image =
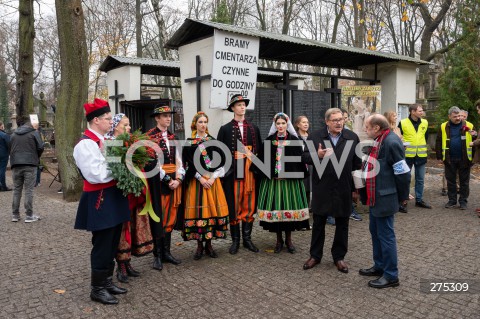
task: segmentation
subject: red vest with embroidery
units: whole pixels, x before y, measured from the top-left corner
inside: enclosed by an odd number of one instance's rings
[[[88,192],[96,191],[108,188],[116,185],[118,183],[114,180],[106,183],[99,183],[93,184],[87,181],[80,172],[84,181],[83,190],[83,191]],[[90,139],[94,141],[99,147],[100,149],[100,140],[96,134],[87,129],[84,133],[81,139],[81,140],[86,139]]]

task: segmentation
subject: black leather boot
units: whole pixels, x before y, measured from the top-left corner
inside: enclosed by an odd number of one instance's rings
[[[119,287],[112,283],[112,276],[110,276],[106,278],[105,283],[105,287],[108,291],[110,294],[114,295],[123,294],[127,293],[128,290],[124,288]]]
[[[240,225],[238,224],[236,225],[230,225],[230,231],[232,239],[232,244],[229,249],[229,253],[231,254],[235,254],[238,252],[240,244]]]
[[[253,252],[258,252],[259,250],[253,243],[251,240],[251,236],[253,225],[253,221],[252,223],[242,222],[242,228],[243,242],[243,246],[249,250]]]
[[[92,272],[91,283],[91,291],[90,296],[91,300],[105,304],[118,304],[118,299],[113,296],[105,287],[106,283],[106,279],[109,273],[103,272]]]
[[[165,233],[165,238],[164,236],[163,242],[162,261],[165,263],[170,263],[176,265],[180,265],[181,261],[173,257],[170,252],[171,240],[171,232],[167,233]]]
[[[162,260],[161,260],[163,245],[162,239],[155,239],[154,242],[154,246],[153,253],[154,257],[153,264],[153,269],[155,269],[161,271],[163,268]]]
[[[131,266],[130,261],[127,261],[125,264],[126,271],[128,275],[128,276],[135,277],[139,277],[141,273],[136,270]]]
[[[117,267],[116,276],[118,281],[124,283],[128,283],[128,276],[126,266],[126,262],[123,262],[117,261]]]

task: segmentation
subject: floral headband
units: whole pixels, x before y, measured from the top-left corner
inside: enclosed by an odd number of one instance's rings
[[[156,107],[151,115],[151,117],[153,117],[157,115],[162,114],[168,113],[173,114],[177,112],[173,111],[171,107],[165,105],[161,105],[161,106]]]
[[[118,113],[112,118],[112,122],[113,122],[108,133],[105,136],[108,138],[113,138],[115,129],[118,125],[122,119],[125,115],[124,113]]]
[[[274,117],[273,120],[275,123],[276,121],[278,118],[278,117],[283,116],[285,117],[287,122],[291,121],[290,120],[289,116],[286,114],[282,112],[277,113]]]

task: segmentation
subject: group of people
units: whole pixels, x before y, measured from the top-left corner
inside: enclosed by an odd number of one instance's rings
[[[312,212],[313,220],[310,256],[303,266],[306,271],[321,263],[325,239],[325,226],[329,216],[335,218],[336,226],[331,252],[334,266],[342,273],[349,273],[349,268],[345,260],[348,249],[348,232],[353,203],[359,200],[369,207],[369,227],[372,239],[373,265],[359,271],[360,275],[378,277],[368,282],[369,287],[382,288],[399,286],[398,263],[394,223],[394,214],[409,201],[410,169],[415,166],[416,175],[421,175],[423,159],[426,154],[425,126],[418,105],[412,106],[409,118],[400,122],[398,131],[384,115],[373,114],[365,118],[365,133],[372,141],[370,147],[363,147],[357,134],[347,128],[342,110],[337,108],[328,109],[325,114],[325,128],[308,135],[308,119],[302,117],[293,123],[287,114],[279,113],[275,115],[267,138],[262,141],[258,127],[244,118],[249,100],[240,95],[233,95],[226,110],[233,112],[233,120],[221,127],[216,139],[208,131],[209,116],[203,112],[196,113],[191,122],[192,135],[181,148],[169,129],[174,111],[167,105],[158,105],[151,114],[157,125],[146,133],[160,150],[161,166],[155,161],[145,168],[146,172],[159,167],[155,174],[147,178],[147,188],[152,207],[160,221],[138,214],[145,204],[145,197],[123,196],[111,175],[103,151],[104,141],[130,131],[129,119],[123,114],[112,115],[107,102],[99,99],[84,105],[89,126],[74,149],[74,158],[84,180],[84,190],[79,205],[75,225],[76,229],[92,231],[91,274],[91,299],[106,304],[116,304],[119,300],[113,295],[127,293],[126,289],[116,286],[112,280],[116,259],[118,280],[124,282],[140,274],[130,264],[131,255],[140,256],[153,253],[152,269],[162,270],[166,262],[177,265],[182,262],[171,254],[171,237],[173,229],[180,230],[184,240],[196,240],[198,245],[192,257],[197,261],[205,255],[215,259],[219,256],[212,246],[212,238],[225,239],[229,230],[231,238],[230,254],[237,254],[243,238],[243,247],[252,252],[260,251],[251,239],[255,213],[263,229],[276,234],[274,253],[280,253],[285,246],[288,253],[296,253],[291,234],[294,230],[310,229],[309,220]],[[419,176],[415,188],[416,207],[431,208],[423,199],[423,176]],[[360,185],[354,181],[355,172],[359,175]],[[355,151],[362,148],[363,158]],[[312,200],[310,209],[310,191]]]

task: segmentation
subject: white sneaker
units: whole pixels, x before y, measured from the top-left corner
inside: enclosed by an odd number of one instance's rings
[[[11,221],[14,222],[18,222],[19,221],[19,217],[14,216],[14,218],[13,216]]]
[[[34,222],[38,220],[36,216],[27,216],[25,219],[25,223],[29,223]]]
[[[33,215],[33,218],[37,218],[35,219],[40,220],[43,218],[41,216],[37,215]]]

